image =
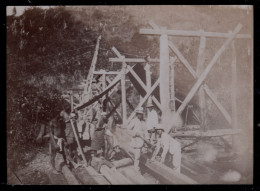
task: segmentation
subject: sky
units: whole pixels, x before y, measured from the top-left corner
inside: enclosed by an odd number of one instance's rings
[[[22,15],[25,9],[31,7],[29,6],[15,6],[16,7],[16,13],[17,11],[16,16],[18,16]],[[7,16],[10,15],[12,15],[13,11],[13,8],[14,6],[7,6],[6,8],[6,12]],[[36,6],[41,8],[43,9],[47,9],[51,6]]]
[[[18,16],[22,15],[25,9],[31,7],[29,6],[15,6],[16,7],[16,16]],[[13,11],[13,8],[14,6],[7,6],[6,8],[7,16],[10,15],[12,15]],[[245,9],[249,6],[247,5],[232,5],[230,6],[235,7]],[[51,7],[49,6],[36,6],[41,8],[43,9],[47,9]]]

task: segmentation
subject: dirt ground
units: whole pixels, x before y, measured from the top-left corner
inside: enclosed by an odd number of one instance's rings
[[[55,181],[57,182],[55,184],[68,184],[62,175],[55,176],[60,180],[57,181],[52,178],[54,178],[49,161],[48,146],[47,144],[42,147],[38,148],[37,151],[30,151],[24,156],[33,156],[30,161],[29,161],[22,165],[20,165],[16,171],[12,171],[12,169],[8,168],[8,181],[7,179],[8,184],[15,184],[34,185],[49,185],[54,184]],[[56,159],[60,160],[60,156],[58,154]]]

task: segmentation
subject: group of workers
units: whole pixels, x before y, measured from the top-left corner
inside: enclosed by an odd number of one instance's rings
[[[136,171],[140,172],[139,164],[142,151],[143,152],[147,152],[147,148],[150,146],[155,149],[153,151],[152,156],[150,160],[153,161],[157,158],[159,158],[159,162],[164,163],[166,158],[166,154],[170,154],[173,168],[176,172],[180,173],[181,159],[181,144],[175,139],[170,136],[165,130],[163,126],[159,122],[159,118],[157,113],[154,108],[153,104],[148,102],[147,107],[148,111],[147,112],[147,117],[145,122],[144,117],[144,109],[141,107],[136,109],[135,114],[136,112],[136,116],[127,128],[131,130],[132,138],[130,145],[132,149],[132,153],[134,153],[134,166]],[[161,156],[157,157],[157,156],[162,148]]]
[[[91,165],[92,159],[96,157],[105,159],[110,161],[114,159],[117,154],[120,153],[120,147],[113,133],[117,127],[119,127],[122,122],[116,112],[112,116],[108,117],[106,112],[102,112],[94,118],[90,115],[85,118],[77,118],[75,113],[68,114],[65,110],[61,111],[59,116],[50,121],[50,153],[51,165],[53,168],[54,172],[58,173],[62,168],[55,168],[55,157],[57,152],[62,154],[64,162],[67,164],[72,164],[74,167],[81,162],[80,156],[72,126],[74,124],[75,129],[74,130],[79,136],[79,140],[87,159],[87,165]],[[139,160],[140,162],[141,153],[148,152],[149,148],[152,148],[152,155],[150,159],[151,161],[158,160],[162,163],[164,163],[166,158],[167,153],[171,155],[171,157],[173,168],[176,172],[180,172],[181,160],[181,144],[167,133],[159,122],[159,117],[151,101],[147,103],[147,116],[145,121],[144,118],[144,109],[141,107],[136,109],[135,114],[137,114],[127,127],[127,131],[132,137],[130,145],[134,158],[134,166],[137,172],[140,172]],[[162,148],[161,156],[157,156],[160,152],[161,148]]]

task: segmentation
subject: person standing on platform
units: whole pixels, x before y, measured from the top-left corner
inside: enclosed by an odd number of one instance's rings
[[[140,173],[140,167],[139,167],[141,152],[142,148],[144,145],[144,141],[143,137],[145,137],[145,123],[143,119],[143,108],[141,107],[136,109],[136,115],[135,119],[131,121],[130,126],[129,124],[128,129],[132,130],[131,132],[132,136],[132,140],[131,141],[130,146],[134,155],[134,167],[136,171]]]
[[[146,127],[147,135],[146,139],[151,143],[151,145],[155,146],[156,142],[156,137],[155,128],[159,122],[159,118],[157,113],[154,108],[154,106],[151,99],[148,99],[147,107],[146,105],[148,111],[147,112]],[[148,152],[148,149],[149,147],[146,143],[144,147],[146,152]]]

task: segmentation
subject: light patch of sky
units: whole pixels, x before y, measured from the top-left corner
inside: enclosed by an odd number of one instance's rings
[[[19,16],[23,14],[25,9],[31,7],[29,6],[7,6],[6,8],[7,16],[13,14],[13,8],[16,7],[16,16]],[[253,6],[247,5],[217,5],[218,6],[224,8],[222,7],[231,8],[231,7],[234,8],[247,9],[251,10]],[[47,9],[51,7],[55,7],[53,6],[36,6],[39,7],[43,9]],[[215,6],[215,5],[211,5],[214,6]]]
[[[12,15],[13,13],[13,8],[16,7],[16,16],[19,16],[23,14],[25,9],[29,8],[30,7],[32,6],[7,6],[6,8],[6,12],[7,16]],[[37,6],[35,7],[39,7],[43,9],[47,9],[51,7],[49,6]]]

